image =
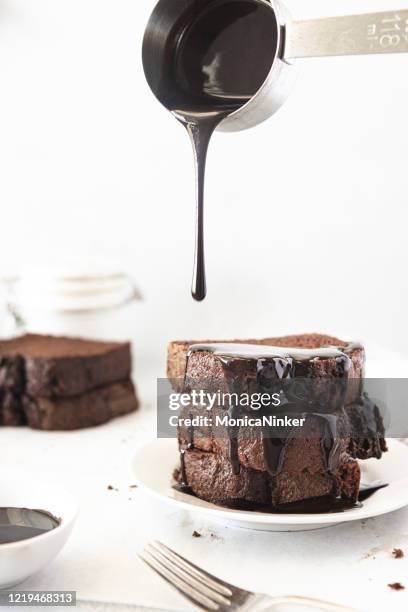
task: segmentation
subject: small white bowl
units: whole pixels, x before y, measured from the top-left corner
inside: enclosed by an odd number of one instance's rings
[[[10,588],[22,582],[48,565],[60,551],[65,544],[72,530],[78,511],[78,505],[71,495],[57,485],[40,481],[34,476],[26,472],[9,472],[5,475],[0,474],[0,507],[23,507],[31,509],[45,510],[61,520],[61,524],[52,530],[29,539],[11,543],[0,544],[0,589]]]

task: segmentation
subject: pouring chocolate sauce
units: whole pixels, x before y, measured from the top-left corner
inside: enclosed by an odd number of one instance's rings
[[[251,0],[220,0],[208,4],[203,10],[182,33],[172,55],[173,78],[179,90],[179,95],[174,98],[171,104],[171,111],[185,126],[192,142],[196,171],[196,245],[192,289],[193,298],[200,302],[206,295],[206,284],[204,246],[204,184],[206,160],[209,143],[213,133],[222,120],[248,102],[265,81],[272,64],[276,48],[276,39],[270,35],[274,15],[264,3]]]
[[[384,426],[377,406],[361,388],[345,411],[344,406],[351,365],[351,353],[361,345],[351,343],[344,347],[329,346],[317,348],[281,347],[233,343],[207,343],[191,345],[187,351],[184,378],[184,388],[189,389],[192,380],[188,378],[189,362],[195,352],[210,352],[218,361],[223,371],[227,391],[233,396],[239,396],[244,393],[272,393],[273,389],[285,389],[285,395],[289,402],[284,404],[284,411],[287,415],[291,409],[295,415],[307,409],[307,415],[316,425],[321,448],[321,456],[325,473],[332,481],[332,491],[330,495],[285,504],[264,506],[239,499],[225,501],[225,506],[237,509],[271,513],[312,514],[343,512],[359,507],[379,490],[388,486],[385,482],[368,482],[361,484],[358,501],[344,497],[338,486],[338,472],[342,459],[343,442],[353,436],[360,438],[362,447],[371,448],[372,456],[381,457],[383,449]],[[289,429],[281,430],[273,427],[262,431],[262,448],[265,470],[273,480],[280,477],[294,433]],[[186,453],[195,449],[196,431],[194,426],[189,426],[187,433],[187,444],[180,445],[180,468],[176,489],[183,493],[193,494],[186,469]],[[241,434],[245,436],[240,424],[227,427],[228,457],[232,473],[237,477],[241,471],[241,460],[239,454],[239,441]],[[324,394],[318,378],[314,379],[316,360],[329,359],[336,363],[335,377],[337,391],[333,396],[333,387],[327,387]],[[317,383],[319,390],[313,401],[313,383],[304,389],[306,404],[302,403],[297,393],[294,401],[286,382],[302,381],[302,378]],[[239,417],[242,413],[238,404],[232,402],[225,407],[231,417]],[[341,409],[336,403],[341,396]]]
[[[155,93],[185,127],[192,141],[196,173],[196,242],[192,288],[192,295],[198,302],[206,297],[206,282],[204,248],[204,183],[207,151],[213,132],[225,118],[247,103],[258,90],[267,77],[275,57],[277,40],[270,32],[276,30],[274,14],[263,1],[245,0],[217,0],[203,4],[202,11],[195,11],[179,23],[162,59],[161,74],[156,84]]]
[[[147,80],[155,96],[187,129],[193,145],[196,174],[196,243],[192,291],[193,297],[200,302],[206,295],[206,285],[204,251],[204,183],[206,158],[211,136],[215,130],[236,131],[254,126],[271,116],[284,102],[292,87],[294,74],[293,59],[300,58],[326,56],[408,52],[408,10],[394,11],[365,15],[356,15],[299,22],[292,22],[281,0],[160,0],[148,22],[143,43],[143,65]]]

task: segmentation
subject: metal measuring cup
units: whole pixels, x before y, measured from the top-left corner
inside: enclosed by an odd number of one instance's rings
[[[261,87],[249,101],[222,121],[217,129],[223,131],[237,131],[252,127],[264,121],[274,114],[286,100],[292,88],[296,74],[294,60],[300,58],[408,52],[408,9],[368,14],[334,17],[305,21],[293,21],[287,9],[280,0],[252,0],[266,4],[274,14],[275,32],[270,32],[277,40],[275,52],[269,74]],[[213,0],[159,0],[148,22],[143,43],[143,65],[146,78],[153,92],[162,104],[170,110],[168,103],[169,93],[176,87],[167,68],[165,59],[169,53],[169,46],[174,39],[174,35],[181,23],[188,23],[188,15],[195,14],[203,7]]]

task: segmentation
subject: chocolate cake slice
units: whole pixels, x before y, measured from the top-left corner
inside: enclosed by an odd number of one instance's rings
[[[100,425],[116,417],[124,415],[134,411],[139,407],[132,382],[126,381],[101,387],[74,397],[58,398],[49,398],[25,396],[22,401],[25,418],[29,426],[36,429],[49,430],[73,430]]]
[[[129,343],[102,342],[82,339],[28,334],[17,338],[0,342],[0,385],[18,392],[24,387],[29,395],[45,397],[67,397],[80,394],[100,386],[128,379],[131,371],[131,356]]]
[[[177,474],[178,483],[200,498],[213,503],[237,509],[270,510],[286,504],[323,497],[342,498],[347,500],[352,504],[358,500],[360,480],[360,469],[357,462],[344,455],[334,473],[329,474],[321,460],[320,445],[318,440],[296,440],[288,450],[286,460],[279,475],[273,479],[268,472],[255,470],[241,466],[238,474],[234,471],[231,463],[223,455],[191,449],[183,451],[183,466]]]
[[[341,349],[348,349],[349,364],[350,368],[348,374],[349,378],[362,378],[364,374],[365,357],[364,348],[341,340],[335,337],[321,334],[302,334],[280,337],[274,337],[266,339],[235,340],[219,341],[173,341],[168,345],[167,378],[174,380],[179,379],[183,380],[185,375],[188,350],[192,345],[233,344],[253,345],[261,347],[278,347],[282,348],[291,347],[303,349],[316,349],[326,346],[337,347]],[[224,377],[218,360],[214,358],[213,353],[204,350],[195,352],[196,365],[189,364],[192,369],[192,376],[203,379],[209,377],[209,372],[214,376]],[[324,376],[332,369],[337,369],[336,357],[313,362],[314,376]]]
[[[359,492],[360,472],[356,458],[380,457],[386,448],[380,421],[375,432],[364,429],[367,440],[358,431],[352,439],[349,410],[360,402],[364,367],[364,350],[361,346],[345,342],[330,336],[311,334],[261,340],[239,341],[224,343],[202,343],[174,342],[169,345],[168,362],[168,375],[177,390],[197,388],[235,392],[240,390],[255,391],[276,380],[301,378],[310,380],[314,400],[330,407],[323,410],[323,414],[311,415],[307,425],[312,428],[299,438],[269,439],[260,431],[251,435],[239,428],[231,433],[229,427],[223,432],[210,427],[202,429],[179,427],[179,443],[181,455],[180,483],[205,500],[232,506],[249,504],[272,507],[308,499],[328,496],[356,501]],[[353,423],[362,426],[364,410],[360,410]],[[371,424],[375,408],[364,406]],[[226,407],[213,406],[212,415]],[[189,411],[194,417],[194,409]]]
[[[21,396],[15,394],[11,391],[0,390],[0,425],[7,426],[18,426],[26,424],[26,419],[23,408]]]
[[[51,430],[61,429],[70,430],[102,424],[113,418],[137,410],[138,404],[134,387],[130,379],[131,369],[130,343],[102,342],[82,339],[28,334],[17,338],[0,342],[0,425],[14,426],[27,424],[35,428]]]

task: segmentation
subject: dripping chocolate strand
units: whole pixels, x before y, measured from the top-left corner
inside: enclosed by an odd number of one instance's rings
[[[190,137],[193,149],[196,178],[196,224],[194,265],[192,287],[192,296],[197,301],[202,301],[206,296],[206,282],[205,261],[204,238],[204,190],[206,161],[209,143],[212,136],[217,126],[229,113],[228,111],[201,112],[191,113],[185,112],[181,110],[173,111],[173,113],[184,125]]]
[[[186,449],[180,449],[179,453],[180,457],[180,464],[181,488],[184,489],[189,489],[188,479],[186,470],[185,459],[185,455]]]
[[[326,470],[329,474],[334,475],[340,463],[340,456],[341,446],[339,441],[337,427],[339,415],[331,414],[312,413],[314,416],[323,421],[323,429],[321,443]]]
[[[185,462],[185,456],[186,450],[194,448],[194,427],[190,426],[188,430],[188,441],[187,448],[179,447],[180,465],[180,487],[184,492],[188,492],[190,488],[188,482],[188,480]],[[183,382],[183,391],[186,390],[186,386],[188,365],[190,351],[187,351],[186,359]]]
[[[190,450],[194,449],[194,441],[195,429],[194,425],[190,425],[188,428],[188,442],[187,449]],[[192,415],[190,413],[190,419],[192,419]]]
[[[245,383],[248,388],[246,371],[252,371],[256,389],[271,393],[276,385],[288,380],[300,377],[307,378],[310,374],[310,365],[313,361],[325,358],[335,359],[336,369],[334,373],[336,379],[342,379],[346,377],[350,368],[350,359],[348,353],[355,349],[357,345],[350,345],[344,349],[336,347],[325,347],[313,349],[285,348],[268,346],[214,343],[210,344],[194,345],[189,348],[188,357],[195,351],[207,351],[213,353],[221,362],[229,391],[238,395],[244,392]],[[322,453],[327,472],[333,476],[340,461],[341,446],[337,434],[337,415],[309,413],[324,421],[321,443]],[[265,467],[272,477],[276,477],[282,469],[285,458],[285,451],[294,432],[274,436],[274,432],[264,430],[262,441]],[[230,457],[233,473],[238,475],[240,470],[239,449],[239,426],[228,427]],[[229,408],[229,417],[237,417],[239,410],[232,404]],[[342,395],[338,401],[344,400]]]
[[[209,143],[214,131],[221,121],[245,105],[263,84],[270,70],[275,56],[277,44],[275,15],[265,3],[252,0],[213,0],[193,11],[189,22],[180,24],[180,28],[175,28],[173,45],[169,45],[168,55],[165,59],[165,78],[171,78],[171,95],[169,100],[165,90],[159,98],[166,98],[166,105],[186,127],[193,145],[196,173],[196,240],[192,289],[192,297],[200,302],[206,297],[206,280],[204,250],[204,185],[206,158]]]
[[[213,413],[216,417],[221,407],[229,410],[229,420],[223,416],[222,432],[229,437],[229,461],[221,465],[228,475],[251,469],[269,473],[270,478],[262,476],[266,489],[250,509],[269,512],[305,513],[343,511],[354,508],[358,491],[354,472],[351,492],[344,488],[349,466],[356,471],[356,458],[366,459],[381,454],[381,415],[375,405],[359,393],[359,386],[352,385],[351,392],[347,388],[348,379],[361,374],[360,361],[350,354],[355,349],[353,345],[345,348],[329,347],[314,349],[282,348],[262,345],[228,344],[215,343],[189,346],[184,377],[185,385],[193,372],[210,371],[214,377],[204,388],[216,393],[218,380],[222,381],[222,392],[250,395],[264,391],[271,395],[276,390],[285,402],[275,405],[260,409],[265,420],[259,419],[260,426],[265,427],[266,420],[274,426],[272,430],[247,430],[250,436],[255,435],[256,457],[251,459],[252,446],[243,440],[249,423],[247,413],[251,404],[228,400],[230,405],[221,403],[220,395]],[[282,500],[296,499],[295,495],[282,495],[280,485],[285,482],[277,479],[283,468],[290,477],[291,470],[301,473],[302,461],[291,451],[290,441],[297,435],[295,426],[291,431],[279,415],[291,417],[307,416],[306,429],[301,429],[301,436],[306,440],[305,445],[295,442],[296,449],[301,453],[303,448],[313,458],[312,473],[317,468],[324,498],[304,498],[308,501],[282,506]],[[189,429],[183,435],[182,469],[178,479],[187,485],[186,458],[194,463],[196,456],[184,454],[194,446],[194,430]],[[222,481],[219,496],[214,502],[234,507],[246,506],[248,499],[234,499],[234,491],[222,498]],[[208,355],[200,356],[195,362],[189,361],[196,351],[214,354],[219,364],[207,365]],[[366,449],[358,440],[358,433],[369,439],[377,437]],[[197,460],[209,446],[199,444],[197,437]],[[196,484],[191,471],[193,489],[200,496],[200,483]],[[191,389],[199,388],[200,381],[191,379]],[[374,492],[362,492],[360,500]],[[224,446],[222,461],[226,460]],[[344,388],[348,392],[347,403]],[[343,475],[343,466],[348,469]],[[262,468],[262,446],[264,464]],[[351,422],[353,414],[356,422]],[[305,460],[305,470],[309,469]]]

